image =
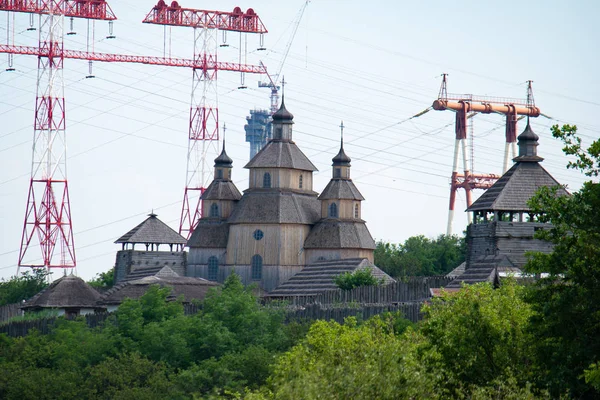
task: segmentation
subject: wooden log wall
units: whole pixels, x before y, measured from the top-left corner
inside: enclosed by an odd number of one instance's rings
[[[6,321],[14,317],[21,316],[22,314],[22,310],[20,309],[21,305],[21,303],[14,303],[12,304],[8,304],[1,306],[0,307],[0,323]]]
[[[343,323],[346,317],[356,317],[361,320],[366,320],[376,315],[388,312],[401,312],[405,318],[415,323],[422,319],[421,307],[423,303],[419,302],[412,302],[408,303],[386,304],[379,304],[363,305],[358,307],[338,306],[315,304],[308,305],[288,312],[286,318],[286,322],[312,320],[333,320],[339,323]]]
[[[354,303],[363,305],[366,304],[389,304],[393,303],[421,301],[431,297],[430,289],[443,287],[452,281],[454,278],[443,276],[434,276],[430,277],[413,277],[409,278],[405,281],[398,281],[391,284],[380,286],[371,286],[359,287],[349,291],[339,289],[323,292],[317,295],[307,296],[293,296],[275,299],[286,301],[293,305],[304,305],[316,303],[321,304],[339,304]],[[266,299],[267,302],[271,300]]]

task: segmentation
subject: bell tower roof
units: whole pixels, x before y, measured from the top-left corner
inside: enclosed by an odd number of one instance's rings
[[[227,155],[225,147],[225,141],[224,139],[223,144],[222,151],[218,157],[214,160],[215,164],[215,167],[226,167],[231,168],[233,163],[233,160]]]
[[[533,132],[528,119],[526,129],[517,137],[518,141],[519,153],[518,157],[514,158],[514,162],[539,162],[543,161],[543,158],[537,155],[537,151],[539,136]]]
[[[342,121],[340,126],[341,130],[341,134],[340,149],[337,155],[332,159],[333,163],[332,165],[335,166],[350,166],[351,158],[345,153],[343,143],[344,145],[343,138],[343,130],[344,126]]]

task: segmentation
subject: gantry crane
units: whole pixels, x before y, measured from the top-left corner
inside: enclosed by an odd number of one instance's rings
[[[455,142],[453,164],[450,187],[449,212],[447,230],[448,235],[452,234],[452,225],[454,214],[456,191],[461,188],[465,190],[467,207],[472,204],[472,189],[489,189],[501,176],[496,174],[473,174],[469,165],[467,155],[467,120],[474,113],[481,113],[485,114],[496,113],[505,115],[506,120],[504,162],[503,171],[506,172],[509,168],[509,156],[516,157],[516,144],[518,116],[538,117],[541,113],[540,109],[535,106],[532,88],[532,81],[528,81],[527,100],[481,96],[476,96],[469,94],[447,94],[447,74],[443,74],[442,82],[438,97],[433,103],[432,108],[439,111],[450,110],[456,112],[455,127]],[[459,152],[462,152],[463,164],[463,173],[459,173]],[[471,215],[468,215],[468,222],[471,223]]]

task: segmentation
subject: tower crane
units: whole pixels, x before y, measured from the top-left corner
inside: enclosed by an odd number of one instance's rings
[[[285,48],[283,57],[277,70],[277,73],[272,76],[268,75],[269,82],[258,82],[258,87],[263,88],[271,88],[271,101],[270,112],[272,116],[277,110],[279,97],[278,92],[280,88],[278,84],[282,70],[288,56],[290,49],[299,27],[301,21],[310,0],[305,0],[304,4],[301,7],[293,23],[293,30],[291,35]]]

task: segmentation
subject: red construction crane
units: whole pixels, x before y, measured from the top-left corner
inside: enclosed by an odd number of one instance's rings
[[[486,114],[495,113],[506,115],[504,164],[503,173],[509,169],[510,152],[513,158],[516,157],[517,126],[518,116],[538,117],[541,113],[540,109],[534,105],[532,86],[532,81],[528,81],[527,100],[481,96],[476,96],[469,94],[447,94],[447,74],[443,74],[443,79],[438,98],[433,103],[432,108],[439,111],[451,110],[456,112],[455,129],[455,143],[453,165],[451,181],[447,235],[452,234],[452,225],[454,214],[456,191],[460,188],[465,189],[467,208],[472,204],[472,189],[489,189],[501,176],[494,174],[475,174],[471,172],[467,157],[467,120],[477,112]],[[464,173],[458,173],[459,151],[462,151]],[[471,223],[471,217],[469,213],[467,222]]]
[[[266,73],[265,67],[238,63],[222,63],[209,53],[196,52],[194,59],[188,59],[74,51],[64,49],[64,17],[112,21],[116,18],[107,3],[103,0],[0,0],[0,11],[39,14],[39,47],[15,46],[10,37],[11,28],[7,27],[9,34],[6,44],[0,44],[0,53],[9,53],[9,65],[7,70],[13,70],[13,54],[38,56],[38,72],[31,179],[18,263],[19,267],[75,268],[76,262],[66,169],[66,142],[65,129],[66,121],[63,76],[63,63],[66,58],[92,61],[137,63],[192,68],[195,72],[223,70],[244,73]],[[182,13],[181,23],[214,26],[221,16],[208,12],[201,14]],[[247,13],[238,18],[229,19],[230,28],[251,27],[258,20]],[[32,253],[38,245],[42,254],[34,259]],[[109,25],[110,38],[115,38]],[[31,26],[28,30],[35,30],[32,19]],[[56,249],[60,250],[60,255],[55,254]]]
[[[216,83],[218,70],[223,70],[217,62],[217,51],[218,45],[217,36],[218,30],[240,32],[240,44],[242,33],[256,33],[261,35],[260,47],[263,45],[263,35],[267,30],[258,16],[251,7],[244,13],[238,6],[231,12],[213,11],[183,8],[174,0],[169,7],[163,0],[159,0],[158,4],[149,12],[143,22],[161,25],[192,27],[194,31],[194,59],[202,66],[193,68],[193,81],[191,99],[186,182],[179,228],[179,233],[186,238],[190,237],[202,214],[202,210],[200,197],[210,181],[212,166],[208,164],[212,161],[207,155],[212,148],[212,153],[218,154],[219,124]],[[242,65],[242,46],[240,45],[239,64]],[[242,89],[244,86],[244,72],[255,72],[246,70],[242,72]]]
[[[66,124],[63,73],[64,51],[64,38],[63,29],[65,16],[87,19],[112,21],[116,19],[108,4],[102,0],[1,0],[0,11],[39,14],[39,45],[35,52],[38,57],[38,69],[34,127],[33,152],[29,191],[18,265],[23,266],[53,268],[68,268],[76,266],[76,262],[69,197],[66,163]],[[30,250],[36,245],[40,246],[41,256],[29,262]],[[12,54],[20,53],[5,47],[2,52],[9,52],[9,68],[12,68]],[[58,247],[60,254],[54,254]]]

